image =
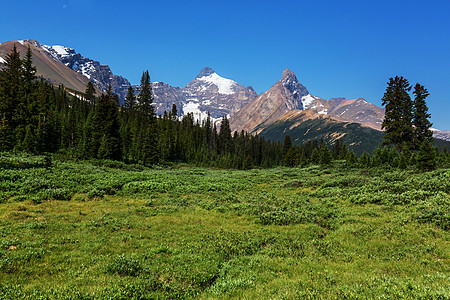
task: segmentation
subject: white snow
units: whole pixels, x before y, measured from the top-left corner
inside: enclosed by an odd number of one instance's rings
[[[56,53],[62,56],[66,56],[69,55],[69,54],[66,47],[58,45],[55,45],[51,47],[55,52],[56,50]]]
[[[202,103],[202,105],[210,105],[211,103],[211,101],[209,100],[204,100]]]
[[[0,63],[5,63],[6,62],[1,56],[0,59]]]
[[[303,102],[303,108],[306,109],[310,108],[311,105],[315,99],[311,94],[307,94],[309,95],[303,96],[301,99],[302,104]]]
[[[185,115],[189,113],[192,113],[194,117],[194,120],[197,121],[197,119],[200,123],[201,121],[206,119],[208,115],[207,114],[206,112],[202,112],[199,108],[200,103],[190,102],[189,102],[183,105],[183,114]]]
[[[18,40],[19,43],[23,45],[24,45],[24,40]]]
[[[348,108],[346,109],[342,112],[339,114],[339,118],[340,117],[348,111],[349,109]]]
[[[208,115],[207,111],[201,111],[199,108],[200,104],[198,103],[193,102],[189,102],[183,105],[183,115],[185,115],[189,113],[193,113],[194,121],[199,121],[200,123],[205,120],[207,119]],[[212,118],[211,116],[211,121],[215,123],[221,120],[221,118]]]
[[[217,86],[220,94],[225,94],[227,95],[234,94],[234,92],[232,88],[235,84],[236,83],[232,80],[224,78],[215,73],[211,74],[211,75],[198,78],[197,80],[209,83],[211,83]]]

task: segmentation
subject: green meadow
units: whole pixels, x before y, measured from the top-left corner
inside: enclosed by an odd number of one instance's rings
[[[336,161],[330,166],[241,170],[227,170],[200,168],[186,165],[175,165],[151,168],[104,160],[67,160],[53,156],[31,156],[23,154],[0,153],[0,299],[162,299],[185,298],[208,299],[450,299],[450,168],[421,173],[408,169],[371,168],[367,169],[347,167],[344,161]]]

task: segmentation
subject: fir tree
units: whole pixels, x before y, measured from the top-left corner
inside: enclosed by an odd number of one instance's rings
[[[413,104],[408,92],[411,90],[411,87],[406,79],[402,77],[397,76],[394,78],[390,78],[386,91],[382,99],[382,105],[385,106],[385,117],[382,124],[382,127],[385,131],[383,145],[393,145],[400,150],[405,146],[411,147],[413,143],[414,131],[412,124],[413,117],[412,113],[413,109]]]
[[[420,147],[416,157],[416,166],[419,170],[423,171],[427,171],[434,170],[436,167],[436,163],[435,159],[436,157],[436,153],[433,148],[433,146],[431,142],[424,140],[426,141],[423,141]]]
[[[85,92],[85,99],[90,102],[93,103],[95,99],[95,88],[92,82],[90,80],[87,84]]]
[[[218,149],[220,154],[227,154],[232,152],[232,139],[230,126],[228,118],[225,116],[223,116],[221,125],[220,130],[218,136]]]
[[[135,92],[132,86],[129,86],[128,89],[127,94],[126,96],[122,107],[127,110],[134,110],[136,106],[136,99]]]
[[[300,155],[301,155],[298,147],[293,145],[291,145],[291,146],[284,157],[283,158],[283,165],[290,167],[296,167],[300,162]]]
[[[413,94],[415,95],[414,102],[414,117],[413,122],[415,134],[414,137],[415,138],[414,149],[419,149],[424,141],[433,142],[433,134],[431,130],[432,123],[428,120],[431,116],[428,112],[428,108],[426,104],[425,100],[429,94],[427,90],[421,85],[417,83],[414,88]]]

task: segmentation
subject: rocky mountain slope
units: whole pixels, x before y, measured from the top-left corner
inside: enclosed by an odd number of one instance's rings
[[[232,115],[257,97],[257,93],[250,87],[245,87],[232,80],[221,77],[213,69],[206,67],[188,84],[184,88],[174,87],[162,82],[152,82],[155,109],[157,114],[161,115],[166,111],[170,111],[174,103],[177,107],[179,116],[189,113],[193,113],[196,119],[205,119],[209,112],[212,118],[217,120],[226,115]],[[0,44],[0,68],[4,57],[10,52],[14,43],[23,54],[29,45],[33,52],[33,61],[37,69],[37,74],[56,85],[62,84],[68,88],[84,93],[88,81],[92,81],[97,88],[97,93],[105,92],[110,84],[114,93],[118,94],[121,101],[123,101],[131,85],[138,94],[140,86],[132,86],[128,80],[120,76],[113,74],[109,66],[103,65],[99,62],[82,56],[73,49],[63,46],[50,46],[42,44],[34,40],[25,40],[23,41],[13,41]]]
[[[84,57],[79,53],[77,53],[74,49],[57,45],[53,46],[49,46],[41,44],[37,41],[33,40],[27,40],[24,42],[34,45],[36,48],[44,50],[49,55],[72,70],[86,77],[96,85],[102,92],[106,92],[109,85],[111,85],[113,93],[118,94],[120,99],[124,99],[129,86],[131,85],[128,80],[120,76],[113,74],[109,66],[100,64],[100,62]],[[85,91],[85,88],[81,91]]]
[[[61,84],[70,89],[84,92],[89,79],[81,74],[74,71],[66,66],[58,60],[53,57],[48,51],[39,46],[37,46],[35,42],[25,41],[11,41],[0,44],[0,57],[2,62],[10,52],[14,45],[21,54],[21,57],[24,57],[29,45],[32,52],[33,58],[33,63],[37,69],[37,76],[41,77],[56,85],[61,85]]]
[[[231,127],[233,131],[245,131],[259,133],[267,126],[273,123],[286,113],[293,110],[311,110],[317,115],[327,115],[341,122],[355,122],[381,131],[381,125],[384,115],[384,110],[368,102],[362,98],[351,100],[347,100],[344,98],[333,98],[328,101],[316,96],[311,95],[307,89],[298,80],[295,74],[287,68],[282,73],[282,78],[266,92],[262,94],[234,115],[231,121]]]
[[[291,139],[295,144],[300,145],[308,141],[317,140],[323,140],[330,145],[334,144],[338,138],[358,155],[360,155],[365,152],[371,153],[379,144],[383,139],[384,133],[380,131],[355,123],[342,122],[326,114],[318,114],[312,110],[293,110],[285,113],[275,121],[269,125],[259,129],[259,135],[272,140],[277,140],[283,142],[286,135],[290,135]]]

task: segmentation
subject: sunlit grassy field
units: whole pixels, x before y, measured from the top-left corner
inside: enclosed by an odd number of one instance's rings
[[[207,169],[184,166],[149,168],[108,161],[66,161],[40,156],[15,155],[3,153],[0,158],[0,299],[152,299],[156,298],[243,299],[450,299],[450,170],[438,170],[427,173],[381,169],[350,169],[338,161],[329,167],[283,168],[244,171]]]

